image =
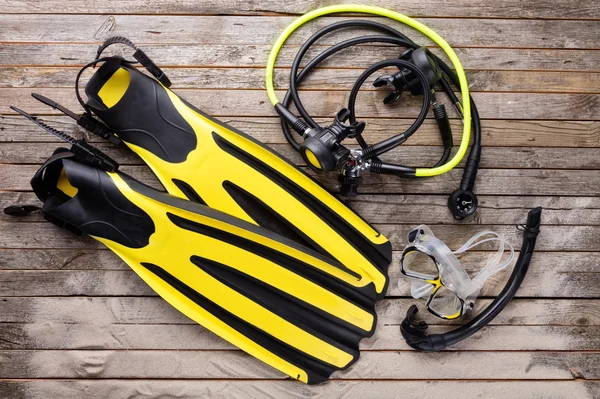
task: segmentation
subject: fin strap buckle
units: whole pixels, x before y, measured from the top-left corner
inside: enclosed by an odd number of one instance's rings
[[[16,217],[23,217],[27,216],[32,213],[37,211],[41,211],[43,215],[45,220],[57,226],[73,233],[77,235],[83,236],[84,234],[82,230],[78,228],[73,225],[68,223],[63,220],[53,216],[45,211],[41,208],[37,206],[31,205],[13,205],[7,207],[3,210],[5,214]]]
[[[114,172],[118,169],[119,165],[117,162],[100,150],[94,147],[83,140],[74,138],[65,132],[54,128],[39,120],[35,117],[16,107],[10,106],[11,109],[23,116],[49,133],[57,137],[70,144],[71,144],[71,153],[80,161],[108,172]]]
[[[49,222],[59,227],[64,229],[77,235],[82,236],[86,235],[82,230],[69,223],[65,222],[65,221],[54,216],[46,212],[42,211],[44,216],[44,219]]]
[[[113,44],[124,44],[135,50],[133,57],[153,75],[161,84],[167,88],[171,86],[171,82],[170,80],[160,67],[158,67],[146,53],[140,49],[130,40],[121,36],[114,36],[107,39],[103,44],[99,46],[96,56],[96,60],[99,60],[102,53],[106,48]]]
[[[113,144],[118,145],[121,143],[121,139],[119,138],[111,131],[104,125],[100,123],[90,115],[87,113],[83,113],[77,120],[77,124],[90,132],[95,135],[112,143]]]
[[[79,115],[56,102],[48,98],[37,93],[31,93],[32,97],[41,102],[65,114],[77,122],[77,124],[90,132],[116,145],[121,144],[121,140],[105,125],[94,118],[87,112],[81,115]]]
[[[170,80],[160,67],[157,66],[141,49],[137,49],[137,51],[132,56],[142,65],[164,86],[168,88],[172,84]]]

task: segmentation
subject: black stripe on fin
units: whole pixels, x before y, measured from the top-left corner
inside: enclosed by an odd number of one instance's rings
[[[243,150],[228,141],[217,133],[213,131],[212,135],[215,142],[221,149],[255,169],[276,183],[301,202],[309,209],[316,214],[357,249],[362,254],[374,264],[382,273],[387,274],[387,270],[391,261],[387,254],[391,255],[391,245],[388,241],[383,245],[379,246],[372,243],[361,234],[351,225],[336,213],[332,211],[321,202],[308,192],[275,169]]]
[[[168,218],[178,227],[214,238],[258,255],[292,271],[297,274],[329,290],[367,310],[374,313],[374,303],[375,301],[372,284],[361,288],[351,286],[344,282],[325,272],[288,255],[261,244],[222,230],[180,217],[171,213],[167,213]],[[329,263],[333,266],[344,270],[343,266],[333,263]]]

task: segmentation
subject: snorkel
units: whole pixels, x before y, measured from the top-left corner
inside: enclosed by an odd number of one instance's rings
[[[429,352],[434,351],[440,351],[465,339],[477,332],[497,316],[512,299],[521,285],[528,270],[540,229],[542,208],[538,207],[529,211],[526,224],[519,226],[523,231],[523,240],[519,256],[512,273],[509,278],[507,283],[501,293],[493,300],[489,306],[469,322],[448,333],[427,335],[428,324],[424,321],[417,321],[416,316],[418,309],[414,304],[409,308],[406,316],[401,325],[401,332],[408,345],[417,350]]]

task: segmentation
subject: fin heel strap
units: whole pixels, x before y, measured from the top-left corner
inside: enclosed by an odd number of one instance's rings
[[[170,87],[172,83],[165,73],[163,72],[161,68],[157,66],[147,54],[140,49],[130,40],[122,36],[114,36],[109,38],[102,44],[98,48],[96,56],[96,60],[99,60],[101,55],[106,49],[108,47],[114,44],[123,44],[135,50],[133,56],[136,60],[138,62],[147,69],[149,73],[153,75],[158,81],[166,87]],[[134,63],[129,61],[127,62]]]

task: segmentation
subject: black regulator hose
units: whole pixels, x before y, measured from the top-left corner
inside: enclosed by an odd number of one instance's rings
[[[290,76],[290,86],[281,104],[288,109],[291,104],[292,100],[298,111],[304,120],[312,127],[318,127],[318,125],[308,113],[301,102],[297,91],[297,87],[314,68],[332,55],[346,48],[360,44],[372,43],[376,42],[394,44],[407,47],[418,47],[413,42],[404,35],[393,28],[383,24],[376,22],[364,20],[357,20],[353,21],[342,21],[326,26],[311,36],[302,46],[296,55],[292,65],[292,70]],[[301,73],[298,74],[299,65],[310,46],[323,36],[334,31],[347,28],[356,28],[358,27],[378,30],[392,36],[366,36],[346,40],[335,45],[329,48],[318,55],[303,68]],[[284,135],[289,143],[296,151],[300,150],[299,145],[294,138],[285,119],[282,118],[282,128]]]
[[[359,27],[368,28],[381,31],[390,34],[390,36],[376,36],[373,38],[379,38],[386,41],[378,41],[409,47],[417,46],[412,41],[402,34],[389,26],[371,21],[360,20],[356,21],[343,21],[326,26],[311,36],[301,47],[298,51],[292,63],[290,75],[290,86],[288,90],[300,114],[311,127],[318,127],[316,123],[304,108],[300,100],[297,89],[298,77],[297,77],[300,64],[306,53],[314,43],[322,37],[334,31],[346,28],[355,28]],[[342,49],[359,44],[372,43],[377,40],[370,41],[371,36],[365,36],[346,40],[336,44],[324,51],[312,60],[304,69],[309,71],[321,62]],[[387,41],[387,39],[396,39],[392,41]]]
[[[297,90],[297,85],[302,82],[315,67],[332,55],[346,48],[360,44],[375,43],[384,43],[413,48],[419,48],[412,41],[400,38],[383,36],[365,36],[356,38],[349,39],[332,46],[318,55],[307,64],[299,74],[297,73],[300,62],[306,50],[298,52],[291,69],[291,76],[296,76],[296,78],[290,80],[290,86],[281,104],[288,109],[292,101],[305,121],[313,128],[320,127],[307,112],[302,103]],[[281,124],[284,135],[291,146],[299,152],[300,147],[292,135],[285,118],[282,118]],[[354,104],[358,90],[360,86],[355,84],[352,91],[356,91],[353,102],[349,102],[350,118],[351,123],[356,123],[356,119],[354,109]],[[363,149],[369,147],[360,134],[355,137]],[[421,113],[425,107],[429,107],[429,103],[424,103]],[[319,38],[321,31],[312,36]],[[412,65],[406,68],[412,68],[411,71],[416,70]],[[422,72],[419,76],[420,80],[424,78]],[[420,126],[420,122],[417,126],[413,125],[415,130]],[[406,132],[397,135],[406,135]]]
[[[356,99],[359,91],[364,82],[372,75],[376,72],[386,67],[393,66],[406,69],[416,74],[422,87],[423,95],[423,103],[418,116],[411,126],[404,132],[389,138],[365,149],[364,157],[368,159],[382,154],[402,144],[421,126],[425,119],[429,110],[431,94],[427,78],[423,72],[410,62],[398,59],[380,61],[367,68],[359,77],[355,83],[350,93],[348,102],[349,120],[351,124],[356,123],[355,110]]]
[[[276,108],[282,117],[282,129],[287,141],[297,151],[301,151],[301,146],[295,139],[288,124],[293,124],[295,130],[304,136],[310,128],[323,130],[304,108],[298,93],[298,86],[314,68],[334,54],[346,48],[360,44],[375,43],[393,44],[415,50],[420,47],[396,29],[377,22],[361,20],[336,22],[321,29],[310,37],[301,47],[293,61],[290,76],[290,86],[283,100]],[[481,124],[475,104],[471,97],[473,141],[459,188],[449,195],[448,206],[456,219],[462,219],[474,213],[479,205],[473,190],[481,154]],[[376,144],[369,146],[363,138],[360,130],[355,134],[347,137],[354,137],[365,153],[365,159],[372,159],[370,170],[375,173],[390,174],[402,177],[411,177],[415,175],[415,168],[381,162],[378,156],[402,144],[421,124],[420,115],[416,122],[406,131]],[[365,36],[348,39],[329,47],[314,58],[299,72],[301,62],[306,53],[315,42],[325,35],[340,29],[358,27],[377,30],[390,36]],[[434,114],[439,126],[444,148],[442,156],[435,166],[444,165],[450,157],[452,145],[452,136],[448,118],[444,106],[434,101]],[[437,63],[444,74],[438,82],[457,110],[462,115],[461,104],[447,80],[446,75],[454,84],[459,85],[458,78],[452,69],[445,62],[435,55],[427,51],[428,55]],[[356,124],[354,105],[358,91],[363,82],[356,82],[353,88],[348,106],[350,125]],[[295,116],[289,109],[293,101],[302,119]],[[339,135],[340,141],[347,136]],[[430,104],[424,104],[421,110]],[[417,74],[419,81],[423,78]]]
[[[455,190],[449,195],[447,205],[452,214],[455,219],[460,220],[472,215],[476,210],[478,206],[478,200],[473,190],[479,166],[481,155],[481,122],[477,107],[471,96],[471,101],[472,123],[472,128],[474,133],[473,143],[470,150],[460,183],[459,188]],[[454,84],[458,84],[458,78],[452,69],[446,64],[442,62],[440,66],[444,72]],[[460,104],[453,91],[451,100],[456,106]]]

